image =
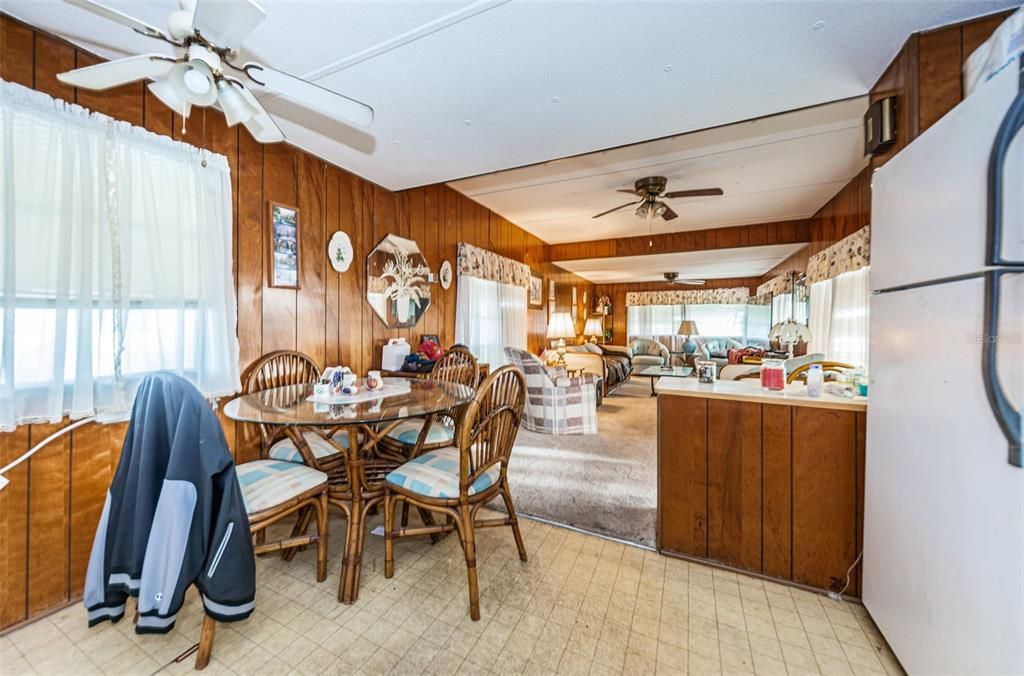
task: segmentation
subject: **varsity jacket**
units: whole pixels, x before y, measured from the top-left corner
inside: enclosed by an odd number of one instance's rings
[[[137,596],[138,620],[135,633],[164,633],[173,628],[187,588],[194,583],[201,593],[206,614],[226,623],[247,618],[254,608],[255,566],[248,519],[234,465],[218,420],[205,399],[190,383],[175,375],[162,372],[146,377],[138,390],[122,452],[96,532],[87,571],[84,600],[90,626],[105,620],[118,621],[124,615],[127,596]]]

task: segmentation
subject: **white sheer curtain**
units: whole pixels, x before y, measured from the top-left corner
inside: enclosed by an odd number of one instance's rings
[[[0,80],[0,336],[4,350],[0,362],[0,430],[21,424],[98,414],[120,415],[128,410],[140,377],[153,370],[171,370],[187,377],[208,397],[224,395],[240,390],[231,250],[231,183],[226,159]]]
[[[812,353],[817,352],[829,354],[829,341],[832,307],[832,280],[828,279],[812,284],[810,288],[808,327],[811,333],[811,340],[807,350]]]
[[[627,307],[627,333],[630,340],[637,337],[648,337],[670,335],[675,335],[680,323],[685,317],[685,310],[683,305],[641,305]]]
[[[748,306],[744,304],[693,304],[684,306],[686,318],[695,321],[701,336],[742,338],[745,331],[745,323]],[[678,322],[671,332],[674,333],[678,328]]]
[[[844,273],[832,279],[832,301],[831,320],[829,330],[829,358],[868,368],[869,301],[870,295],[869,266],[853,272]]]
[[[527,289],[459,273],[457,289],[456,324],[456,342],[466,345],[479,361],[488,363],[493,369],[508,362],[503,349],[507,346],[523,349],[527,348],[527,318],[528,310]]]

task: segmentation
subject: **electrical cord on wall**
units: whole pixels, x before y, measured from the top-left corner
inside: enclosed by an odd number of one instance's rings
[[[841,589],[837,591],[830,590],[828,593],[829,598],[835,601],[842,602],[843,600],[843,595],[850,586],[852,572],[856,566],[860,563],[863,554],[862,550],[848,569],[846,575],[845,583]]]

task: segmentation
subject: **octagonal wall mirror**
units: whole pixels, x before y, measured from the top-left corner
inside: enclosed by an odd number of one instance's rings
[[[416,242],[396,235],[386,235],[367,256],[367,274],[366,297],[377,316],[390,328],[409,328],[414,327],[430,305],[430,281],[431,271]]]

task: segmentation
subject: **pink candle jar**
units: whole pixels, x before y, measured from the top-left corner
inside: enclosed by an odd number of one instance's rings
[[[761,384],[764,389],[774,391],[782,391],[785,387],[785,369],[783,361],[778,359],[766,359],[762,362],[760,376]]]

